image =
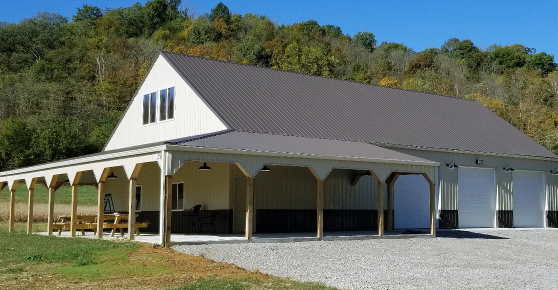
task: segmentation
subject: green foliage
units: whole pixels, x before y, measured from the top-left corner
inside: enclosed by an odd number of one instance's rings
[[[186,37],[186,42],[192,45],[199,45],[204,44],[208,42],[218,42],[222,35],[220,31],[214,26],[207,22],[202,20],[203,21],[198,21],[193,24]]]
[[[103,13],[102,12],[98,7],[85,4],[81,7],[83,8],[78,8],[78,10],[75,16],[73,17],[73,21],[81,21],[96,20],[102,17]]]
[[[544,73],[549,73],[557,70],[557,65],[554,60],[554,55],[550,55],[545,52],[535,54],[527,56],[527,61],[525,65],[527,67],[533,69],[538,70]]]
[[[2,125],[0,132],[0,157],[2,161],[0,162],[4,167],[8,169],[22,167],[30,165],[34,162],[31,155],[32,145],[32,138],[35,132],[23,120],[11,117],[7,119]]]
[[[321,28],[325,31],[325,33],[326,35],[333,38],[337,38],[341,36],[342,35],[342,31],[340,27],[338,26],[330,25],[326,25]]]
[[[364,31],[366,32],[358,32],[353,38],[355,42],[367,49],[371,52],[373,52],[375,48],[377,42],[373,33]]]
[[[217,19],[220,18],[224,20],[226,24],[229,24],[231,20],[231,15],[229,9],[226,5],[221,2],[220,2],[211,10],[211,14],[209,16],[209,21],[212,22]]]

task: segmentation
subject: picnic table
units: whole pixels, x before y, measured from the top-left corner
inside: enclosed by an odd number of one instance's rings
[[[112,238],[118,228],[123,236],[124,234],[124,229],[127,229],[128,227],[129,214],[125,213],[114,213],[112,214],[104,214],[104,218],[103,229],[112,229],[111,234]],[[96,232],[97,226],[97,215],[76,215],[76,229],[81,230],[83,236],[85,229],[90,229]],[[58,217],[61,222],[53,223],[53,229],[58,229],[58,235],[60,235],[63,230],[70,230],[71,224],[71,216],[67,215],[63,215]],[[139,228],[145,228],[150,224],[146,222],[136,222],[135,227],[136,235],[139,235]],[[136,219],[140,214],[135,214]]]

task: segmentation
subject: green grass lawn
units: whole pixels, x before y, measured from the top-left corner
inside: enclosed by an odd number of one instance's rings
[[[8,234],[0,227],[0,288],[10,289],[14,288],[23,289],[31,288],[41,289],[47,284],[72,289],[79,289],[85,286],[97,285],[103,289],[120,289],[124,282],[129,283],[138,279],[145,279],[133,285],[135,289],[261,289],[293,289],[312,290],[335,289],[316,283],[299,282],[274,277],[261,278],[263,274],[255,274],[227,264],[211,261],[201,257],[188,256],[168,249],[154,248],[134,242],[101,240],[84,238],[62,238],[53,236],[31,235],[19,232]],[[189,274],[199,263],[205,263],[200,268],[204,274]],[[188,257],[187,265],[181,260],[181,256]],[[170,288],[164,285],[177,285],[183,285],[178,288]],[[232,278],[228,273],[238,276],[242,272],[241,278]],[[219,272],[223,267],[228,270]]]
[[[97,205],[97,189],[92,186],[79,186],[78,193],[78,203],[81,205]],[[55,192],[55,203],[66,204],[71,204],[71,186],[63,186]],[[48,191],[43,185],[37,185],[35,190],[34,203],[48,203]],[[16,190],[16,203],[28,203],[28,190],[25,184],[19,184]],[[9,200],[10,196],[10,191],[6,188],[0,192],[0,202],[5,202]]]

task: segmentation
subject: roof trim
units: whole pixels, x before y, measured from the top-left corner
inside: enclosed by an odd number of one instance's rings
[[[533,160],[552,161],[558,161],[558,158],[550,157],[537,156],[521,155],[507,154],[488,152],[472,151],[468,151],[457,149],[435,148],[422,147],[406,145],[385,144],[377,143],[378,144],[373,143],[373,145],[379,146],[384,148],[399,149],[403,149],[414,150],[435,152],[446,153],[451,153],[472,155],[495,156],[499,157],[503,157],[525,159]]]
[[[127,157],[150,154],[148,153],[157,153],[165,149],[164,144],[159,144],[130,150],[130,148],[123,150],[116,150],[87,155],[75,158],[61,160],[48,163],[16,169],[8,171],[0,172],[0,177],[10,176],[12,175],[29,173],[33,172],[77,165],[100,161],[105,161]]]
[[[244,149],[225,149],[219,148],[184,145],[180,145],[168,144],[166,148],[169,150],[180,151],[184,151],[207,152],[216,153],[248,155],[268,156],[279,157],[302,158],[328,160],[354,161],[390,164],[409,165],[418,165],[439,167],[440,163],[433,161],[418,161],[374,158],[352,157],[338,156],[322,155],[318,155],[299,153],[272,152],[268,151],[260,151]]]

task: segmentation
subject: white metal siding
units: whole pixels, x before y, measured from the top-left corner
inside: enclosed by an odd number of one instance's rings
[[[394,229],[419,228],[428,228],[430,225],[430,206],[429,185],[423,175],[401,175],[396,181],[394,185]]]
[[[159,56],[138,92],[113,135],[109,141],[105,150],[111,150],[175,139],[223,130],[227,128],[186,83],[174,70],[163,57]],[[171,87],[175,87],[175,119],[142,126],[143,100],[143,95]]]
[[[226,163],[208,162],[207,165],[211,167],[211,170],[203,171],[198,168],[204,164],[201,162],[197,162],[191,161],[184,164],[173,176],[173,182],[184,182],[184,209],[188,209],[198,204],[202,204],[202,210],[206,210],[229,209],[230,205],[230,199],[229,195],[230,187],[230,164]]]
[[[355,174],[353,170],[334,169],[328,176],[324,183],[324,209],[377,209],[377,183],[372,175],[362,176],[354,186],[350,185],[353,179]]]
[[[316,209],[317,205],[316,188],[316,180],[308,168],[302,167],[276,166],[270,166],[271,172],[262,172],[258,173],[254,180],[254,199],[255,209]]]
[[[514,227],[544,227],[545,225],[544,215],[545,209],[545,195],[544,176],[543,172],[514,171],[513,174],[513,209]]]
[[[153,162],[151,163],[147,163],[143,165],[137,179],[137,185],[142,186],[141,201],[141,211],[159,211],[160,205],[160,182],[161,170],[157,162]]]
[[[496,196],[494,176],[494,169],[465,168],[458,168],[458,180],[459,208],[458,215],[460,228],[495,227]]]

